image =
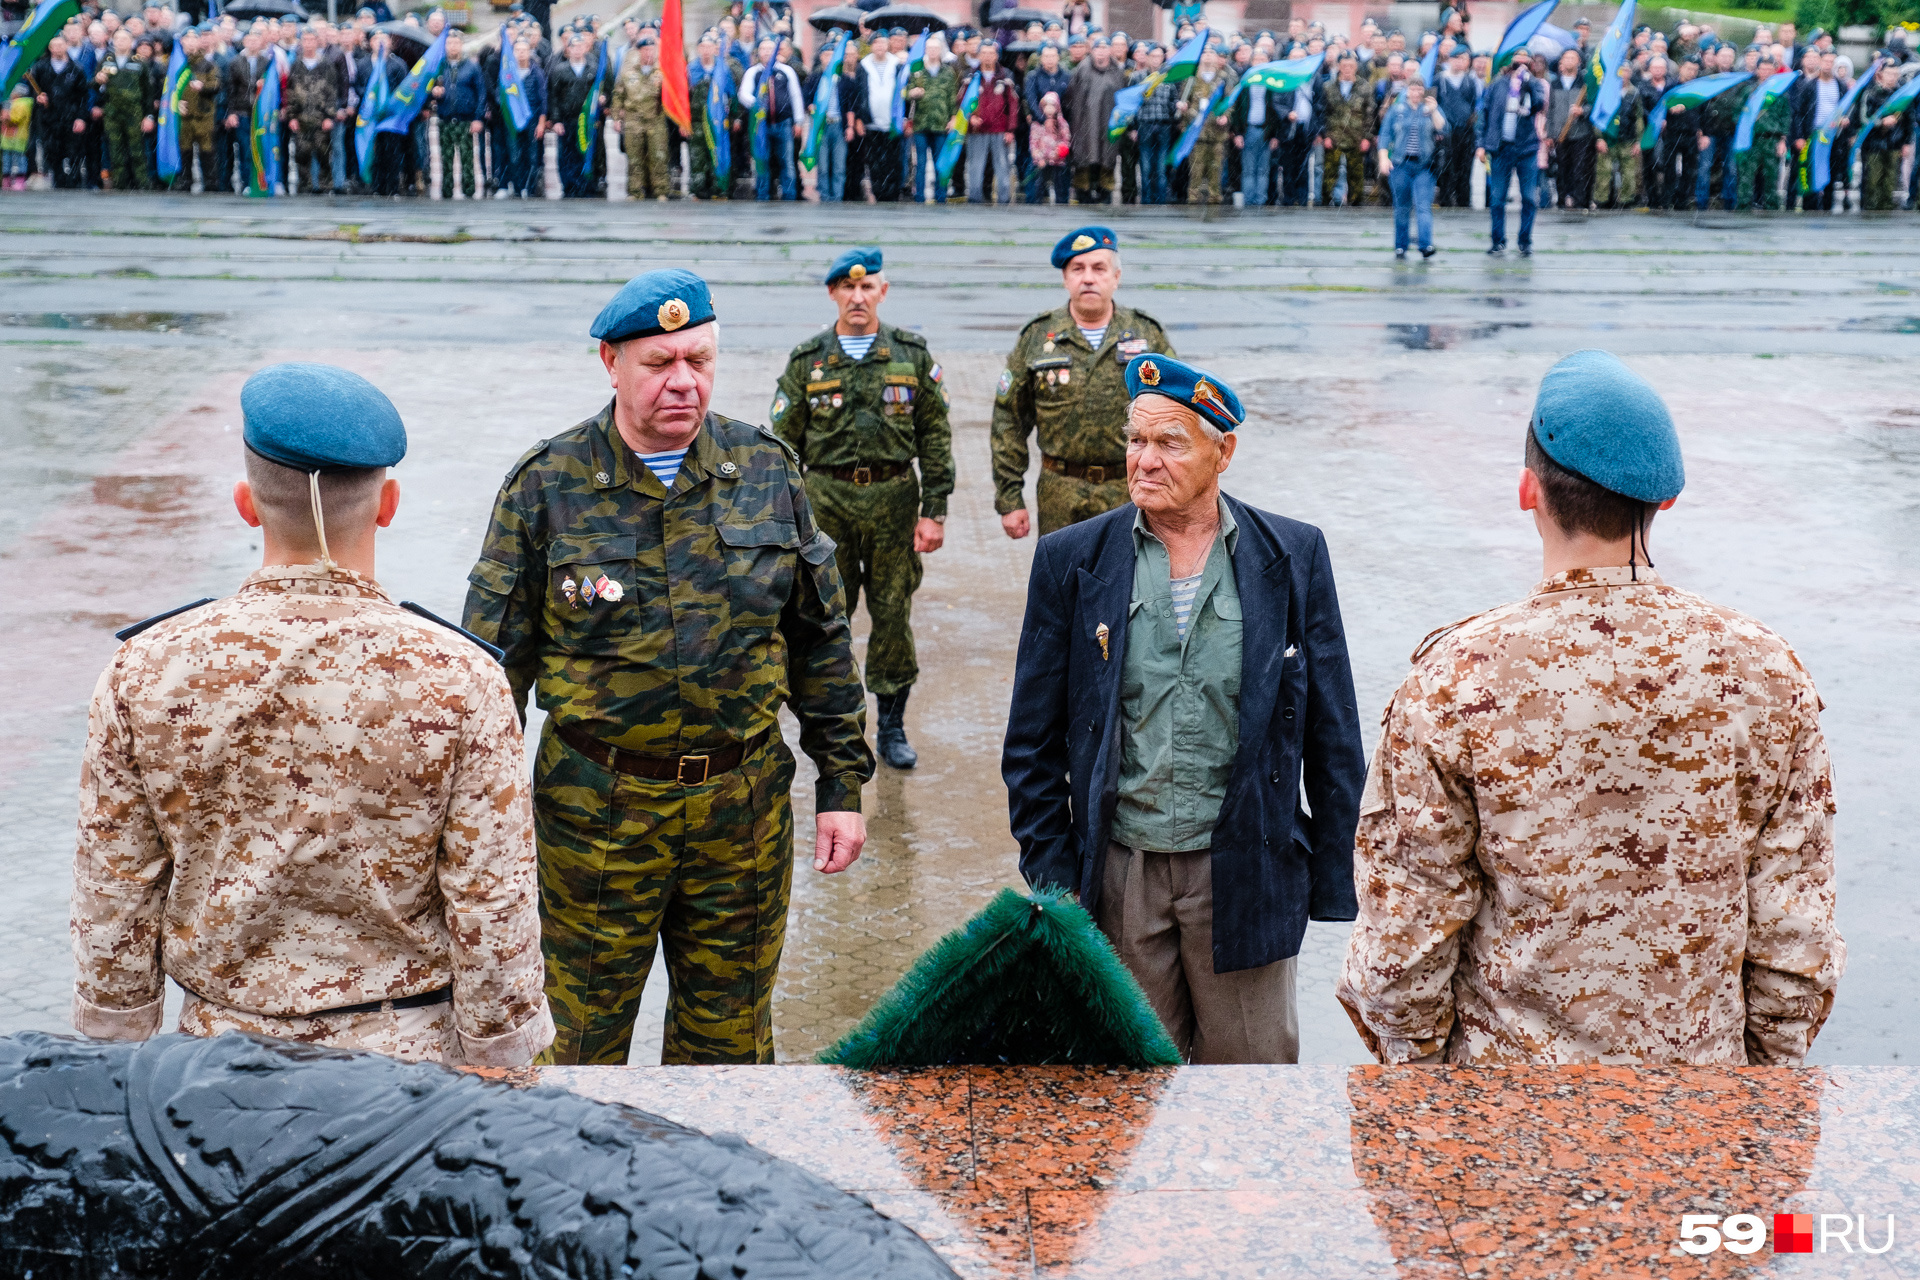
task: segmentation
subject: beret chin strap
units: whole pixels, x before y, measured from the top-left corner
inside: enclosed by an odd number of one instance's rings
[[[316,470],[309,473],[310,502],[320,553],[320,562],[329,572],[337,567],[330,555],[324,528],[324,518],[319,483],[320,471]]]

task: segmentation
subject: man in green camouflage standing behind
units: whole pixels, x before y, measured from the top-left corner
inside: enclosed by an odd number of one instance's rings
[[[509,471],[469,587],[466,627],[501,647],[516,701],[531,689],[548,715],[536,759],[534,801],[548,995],[558,1032],[546,1062],[623,1065],[656,944],[663,939],[671,988],[663,1064],[766,1063],[773,1061],[771,998],[784,938],[792,870],[791,786],[796,768],[776,718],[783,703],[798,716],[802,747],[817,764],[815,870],[833,874],[854,862],[866,838],[859,792],[874,770],[833,540],[816,525],[796,459],[770,431],[709,413],[719,334],[706,283],[685,270],[656,270],[628,282],[592,326],[616,394],[597,416],[538,444]]]
[[[878,753],[893,768],[910,769],[918,762],[904,732],[904,707],[919,672],[911,626],[911,599],[922,580],[921,554],[939,550],[954,479],[946,388],[922,336],[881,323],[878,310],[888,291],[880,248],[866,247],[845,252],[830,266],[825,284],[839,312],[837,322],[794,348],[769,413],[773,429],[794,448],[807,470],[806,487],[820,525],[838,544],[837,558],[851,616],[864,583],[872,626],[867,649],[866,686],[878,697]]]
[[[1116,233],[1105,227],[1087,226],[1068,233],[1053,249],[1051,264],[1062,272],[1068,303],[1033,319],[1022,331],[997,387],[990,434],[997,510],[1009,538],[1026,537],[1032,529],[1022,490],[1030,458],[1028,436],[1037,432],[1042,458],[1036,489],[1041,535],[1107,512],[1128,501],[1125,430],[1129,402],[1124,373],[1133,356],[1149,352],[1176,355],[1159,323],[1143,312],[1114,304],[1121,273]]]

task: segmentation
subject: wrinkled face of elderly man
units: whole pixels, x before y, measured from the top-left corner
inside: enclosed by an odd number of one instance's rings
[[[1132,400],[1126,429],[1129,499],[1152,520],[1160,516],[1179,517],[1203,513],[1217,503],[1219,477],[1228,468],[1237,443],[1236,435],[1220,432],[1191,408],[1161,395],[1145,394]]]

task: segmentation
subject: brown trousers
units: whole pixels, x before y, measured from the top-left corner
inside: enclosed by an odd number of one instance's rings
[[[1193,1064],[1296,1063],[1299,1054],[1295,992],[1296,956],[1255,969],[1215,974],[1212,958],[1211,852],[1161,853],[1110,843],[1096,916],[1099,926],[1141,986],[1177,1048]]]

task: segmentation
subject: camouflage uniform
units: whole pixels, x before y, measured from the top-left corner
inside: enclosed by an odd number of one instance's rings
[[[70,917],[76,969],[73,1026],[93,1038],[145,1039],[160,1028],[164,972],[190,992],[179,1030],[209,1035],[230,1027],[407,1058],[524,1066],[553,1036],[533,948],[539,931],[532,826],[521,736],[506,679],[490,656],[469,640],[394,605],[375,583],[341,568],[271,566],[254,573],[235,596],[159,624],[122,645],[92,696]],[[401,1011],[326,1012],[436,991],[451,985],[452,1002]]]
[[[179,142],[181,169],[174,183],[183,189],[191,187],[194,154],[198,153],[204,190],[213,191],[217,178],[214,145],[217,103],[220,84],[220,70],[204,53],[189,60],[180,103]],[[190,87],[194,81],[199,81],[203,87],[197,92]]]
[[[1450,1063],[1603,1062],[1800,1064],[1830,1010],[1846,952],[1835,926],[1831,779],[1814,684],[1787,645],[1759,623],[1664,584],[1647,567],[1569,570],[1538,585],[1531,596],[1429,637],[1389,705],[1361,803],[1354,874],[1361,907],[1338,993],[1377,1058],[1395,1063],[1442,1053]]]
[[[311,176],[312,194],[325,195],[331,192],[333,130],[327,127],[344,100],[337,62],[323,54],[315,67],[308,68],[297,54],[291,59],[286,82],[286,118],[299,123],[298,131],[290,131],[288,172],[297,175],[303,193]]]
[[[1749,149],[1737,157],[1738,186],[1736,207],[1743,210],[1755,207],[1771,210],[1781,209],[1779,175],[1782,158],[1776,148],[1785,141],[1791,125],[1791,105],[1787,94],[1783,92],[1776,95],[1762,107],[1756,119]],[[1756,187],[1759,193],[1757,203],[1755,197]]]
[[[1214,203],[1223,201],[1222,183],[1227,147],[1231,134],[1231,116],[1216,116],[1210,112],[1190,156],[1188,203]],[[1186,81],[1180,103],[1182,130],[1190,126],[1195,113],[1206,110],[1216,88],[1224,84],[1219,102],[1232,101],[1236,80],[1231,72],[1223,70],[1215,81],[1209,82],[1195,74]]]
[[[1346,167],[1346,208],[1361,205],[1369,178],[1368,153],[1362,151],[1362,142],[1372,142],[1378,132],[1376,103],[1370,82],[1356,76],[1351,91],[1343,97],[1337,79],[1324,82],[1320,93],[1321,133],[1329,143],[1324,153],[1320,203],[1330,207],[1343,159]],[[1378,180],[1378,165],[1375,159],[1372,178],[1383,188],[1389,184]]]
[[[830,327],[796,347],[781,378],[769,416],[774,430],[793,447],[807,469],[806,488],[821,528],[834,540],[849,616],[855,610],[864,583],[872,628],[867,651],[866,686],[877,695],[893,695],[916,682],[918,670],[911,627],[911,599],[922,579],[921,556],[913,550],[914,526],[920,517],[943,519],[954,483],[947,395],[940,366],[932,360],[923,338],[909,331],[884,325],[863,361],[847,357]],[[887,463],[906,467],[902,475],[884,479],[841,478],[832,472]],[[910,464],[918,458],[922,475],[917,481]]]
[[[874,763],[864,738],[865,697],[854,664],[833,540],[816,527],[798,465],[767,430],[710,414],[686,455],[670,493],[619,437],[611,403],[594,418],[537,445],[507,474],[470,586],[465,625],[503,647],[516,701],[532,690],[548,715],[534,772],[548,994],[559,1030],[550,1061],[622,1065],[657,939],[664,931],[671,993],[664,1063],[772,1062],[771,995],[783,941],[793,854],[789,790],[795,766],[776,719],[783,702],[799,716],[802,745],[819,767],[815,809],[856,811]],[[568,740],[667,763],[688,781],[654,780],[601,764]],[[737,769],[710,772],[700,755],[745,748]]]
[[[149,182],[144,135],[140,127],[142,120],[150,113],[147,90],[148,70],[146,63],[130,55],[124,59],[112,54],[100,66],[106,77],[102,91],[103,119],[108,163],[114,188],[121,190],[144,189]]]
[[[1022,509],[1024,475],[1029,462],[1028,436],[1037,430],[1043,465],[1036,485],[1041,535],[1114,509],[1128,501],[1125,466],[1128,401],[1124,372],[1129,359],[1144,352],[1176,355],[1160,324],[1146,313],[1116,304],[1100,350],[1091,350],[1066,305],[1037,317],[1023,329],[998,385],[992,421],[992,452],[997,512],[1003,515]],[[1082,474],[1089,466],[1105,469],[1096,478]]]
[[[636,53],[627,59],[610,98],[610,114],[621,123],[621,133],[628,164],[627,191],[630,199],[677,195],[668,181],[667,155],[668,131],[661,98],[662,76],[659,65],[645,69]]]

